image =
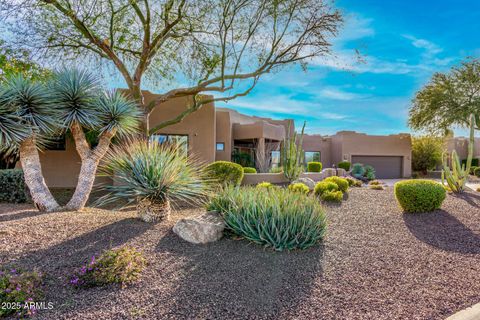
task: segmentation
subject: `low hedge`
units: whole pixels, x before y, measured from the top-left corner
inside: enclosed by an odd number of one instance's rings
[[[255,168],[251,167],[243,167],[243,169],[244,173],[253,174],[257,173],[257,170]]]
[[[399,204],[405,212],[414,213],[431,212],[441,207],[442,203],[446,197],[446,190],[440,183],[430,180],[414,179],[416,180],[406,180],[395,183],[394,188],[395,196]]]
[[[348,191],[349,185],[349,183],[347,179],[336,176],[332,176],[323,180],[323,181],[336,183],[340,191],[344,192],[344,193]]]
[[[25,184],[23,171],[19,169],[6,169],[4,170],[0,170],[0,201],[4,202],[17,203],[22,203],[27,201],[26,186]]]
[[[330,191],[338,191],[339,188],[337,184],[333,182],[325,181],[319,181],[315,186],[314,191],[315,195],[320,196],[322,196],[325,192]]]
[[[303,194],[307,194],[310,192],[310,188],[306,185],[303,183],[297,182],[299,183],[293,183],[288,186],[288,189],[293,192],[298,192]]]
[[[351,166],[351,163],[348,161],[342,161],[337,164],[338,169],[339,168],[341,168],[347,171],[349,171]]]
[[[308,162],[307,165],[307,171],[310,172],[321,172],[323,166],[321,162]]]
[[[239,185],[243,179],[244,175],[244,170],[242,166],[238,164],[232,162],[224,161],[217,161],[208,165],[206,168],[207,173],[210,178],[224,185],[228,185],[230,184],[235,185]]]

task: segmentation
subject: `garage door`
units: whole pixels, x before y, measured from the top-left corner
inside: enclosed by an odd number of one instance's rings
[[[352,156],[352,163],[361,163],[365,165],[370,165],[374,168],[376,173],[376,177],[380,179],[385,179],[402,178],[402,169],[403,157],[399,156]]]

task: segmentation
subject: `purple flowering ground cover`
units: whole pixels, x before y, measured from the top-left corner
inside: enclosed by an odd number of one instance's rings
[[[26,269],[36,268],[44,274],[45,299],[55,306],[50,310],[39,310],[35,319],[440,319],[480,301],[480,197],[478,193],[468,193],[460,197],[449,195],[439,211],[428,214],[402,214],[395,201],[392,188],[382,190],[352,189],[348,201],[328,207],[328,230],[324,243],[305,251],[276,253],[245,241],[226,238],[208,245],[196,246],[179,240],[171,229],[176,220],[184,216],[200,213],[201,209],[182,210],[174,214],[170,221],[152,225],[137,220],[134,211],[114,211],[90,209],[80,213],[62,212],[40,215],[28,205],[0,204],[0,261],[2,265],[14,265]],[[115,285],[78,290],[69,283],[78,268],[88,264],[91,258],[104,250],[127,244],[143,252],[149,262],[139,281],[125,288]]]

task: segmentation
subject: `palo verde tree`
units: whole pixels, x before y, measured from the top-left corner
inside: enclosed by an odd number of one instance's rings
[[[322,0],[91,0],[0,0],[2,15],[7,18],[15,37],[9,40],[16,47],[30,47],[45,59],[57,62],[58,58],[74,60],[79,58],[96,65],[104,62],[111,66],[122,76],[128,87],[129,94],[137,101],[143,112],[145,133],[153,133],[166,126],[177,123],[206,103],[217,101],[228,101],[248,94],[263,75],[293,64],[299,64],[305,68],[308,60],[330,53],[331,42],[342,20],[341,15],[333,6],[332,1]],[[179,110],[178,115],[159,124],[152,128],[148,128],[148,117],[152,110],[168,99],[187,96],[192,98],[186,110]],[[153,101],[146,103],[142,91],[145,81],[149,79],[159,81],[166,90]],[[186,83],[180,87],[172,83]]]
[[[438,73],[434,74],[430,82],[416,94],[414,101],[409,113],[409,124],[413,130],[427,130],[431,132],[442,133],[446,134],[453,126],[469,128],[469,140],[467,161],[466,166],[462,168],[456,152],[453,152],[451,162],[454,169],[452,173],[444,156],[443,162],[444,172],[447,176],[447,180],[453,191],[462,191],[464,185],[470,169],[473,155],[474,137],[475,130],[479,122],[480,112],[480,61],[474,59],[462,62],[459,66],[453,67],[449,73]]]

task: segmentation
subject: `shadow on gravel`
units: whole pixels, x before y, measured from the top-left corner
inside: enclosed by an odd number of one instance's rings
[[[106,249],[124,244],[131,239],[140,235],[153,226],[152,224],[148,224],[133,218],[127,218],[91,231],[48,248],[31,252],[12,263],[30,269],[36,267],[46,271],[60,268],[71,267],[78,268],[93,255],[100,253]]]
[[[469,192],[463,192],[465,193],[455,194],[451,194],[451,196],[465,201],[470,205],[474,207],[479,208],[480,196],[476,194]]]
[[[27,209],[25,210],[17,211],[13,213],[0,213],[0,222],[4,222],[18,220],[38,216],[48,213],[44,212],[39,212],[38,210],[34,209]]]
[[[193,245],[179,239],[173,232],[169,232],[161,240],[156,248],[157,252],[173,255],[176,260],[180,259],[186,261],[181,275],[178,279],[176,288],[166,300],[173,303],[165,307],[167,311],[166,318],[195,318],[212,319],[223,318],[227,319],[242,318],[277,319],[284,311],[294,314],[298,306],[303,303],[311,293],[312,287],[316,279],[323,276],[322,263],[324,251],[323,244],[304,251],[286,252],[275,252],[242,240],[234,240],[225,238],[217,242],[205,245]]]
[[[447,251],[465,254],[480,254],[480,236],[475,233],[456,218],[446,211],[442,210],[438,210],[432,213],[410,214],[402,214],[405,224],[414,236],[421,241],[434,247]]]

